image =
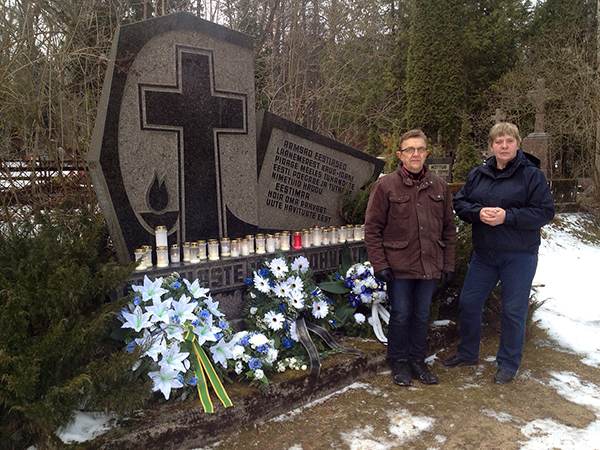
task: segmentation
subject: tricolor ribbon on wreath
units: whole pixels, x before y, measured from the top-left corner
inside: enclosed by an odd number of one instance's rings
[[[198,343],[196,336],[193,332],[193,326],[188,325],[188,330],[185,335],[185,339],[192,348],[194,357],[191,358],[191,363],[198,381],[196,386],[198,391],[200,400],[206,413],[212,413],[214,410],[208,389],[207,378],[212,386],[214,391],[225,407],[231,407],[232,403],[222,383],[204,350]]]

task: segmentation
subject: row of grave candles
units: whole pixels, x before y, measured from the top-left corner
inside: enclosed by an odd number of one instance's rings
[[[170,263],[177,264],[183,262],[192,264],[207,260],[215,261],[221,258],[247,256],[251,254],[262,254],[342,243],[349,241],[359,241],[364,239],[364,225],[345,225],[347,226],[324,228],[317,226],[292,233],[285,231],[280,233],[248,235],[241,239],[230,239],[225,237],[220,240],[215,239],[186,242],[182,245],[174,244],[169,247],[167,240],[167,230],[165,226],[159,226],[155,228],[156,250],[156,268],[168,267]],[[152,246],[148,245],[135,250],[135,258],[139,263],[135,270],[146,270],[152,267]]]

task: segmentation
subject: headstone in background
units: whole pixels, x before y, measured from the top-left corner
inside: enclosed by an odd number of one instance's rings
[[[547,179],[551,179],[553,172],[553,161],[551,149],[551,139],[549,133],[545,132],[544,128],[545,116],[545,106],[544,102],[547,92],[544,79],[538,79],[536,89],[529,92],[528,97],[534,103],[536,110],[534,132],[529,134],[522,142],[522,150],[533,155],[540,160],[540,167]]]
[[[314,226],[333,226],[345,224],[338,212],[339,199],[346,189],[350,192],[355,192],[364,187],[370,179],[375,179],[384,167],[384,161],[341,143],[269,112],[264,111],[257,113],[258,143],[257,149],[258,171],[258,194],[259,228],[265,230],[297,230]]]
[[[427,158],[425,162],[428,168],[434,173],[444,179],[448,183],[452,182],[452,172],[453,158],[449,157],[441,157],[439,158]]]
[[[135,249],[154,242],[154,228],[159,225],[167,226],[170,244],[254,232],[258,221],[256,178],[253,41],[251,37],[186,13],[177,13],[159,18],[121,26],[114,41],[88,160],[95,188],[120,260],[131,261]]]

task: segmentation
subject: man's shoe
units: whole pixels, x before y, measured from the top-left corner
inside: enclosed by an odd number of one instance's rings
[[[478,361],[472,361],[464,360],[455,354],[455,355],[442,361],[442,365],[448,367],[469,366],[473,366],[478,364]]]
[[[394,383],[400,386],[412,386],[411,377],[411,370],[406,360],[400,360],[392,362],[392,374]]]
[[[498,370],[494,376],[494,382],[500,384],[505,384],[511,381],[516,377],[516,373],[511,372],[503,369],[498,369]]]
[[[432,373],[427,366],[424,361],[418,360],[412,360],[408,362],[411,372],[412,378],[417,380],[424,384],[429,385],[438,383],[438,377]]]

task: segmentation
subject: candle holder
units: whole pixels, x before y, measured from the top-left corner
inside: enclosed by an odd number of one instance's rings
[[[212,261],[220,259],[219,258],[219,244],[218,240],[214,239],[210,239],[208,242],[208,259]]]
[[[148,245],[141,246],[144,251],[144,258],[145,264],[147,268],[151,268],[153,266],[152,257],[152,246]]]
[[[190,242],[184,242],[182,245],[182,254],[183,262],[190,262]]]
[[[157,255],[157,267],[160,268],[168,267],[169,263],[168,256],[168,247],[166,246],[158,246],[156,251]]]
[[[246,239],[248,239],[248,243],[249,253],[254,253],[255,251],[255,239],[254,235],[248,235],[247,234]]]
[[[331,228],[330,226],[330,240],[331,244],[335,244],[339,243],[339,232],[337,228],[332,226]]]
[[[325,245],[330,245],[331,233],[329,228],[325,228],[324,230],[323,228],[322,243],[325,247]]]
[[[290,249],[290,232],[288,231],[283,231],[282,233],[281,231],[281,236],[280,249],[283,251],[289,251]]]
[[[166,226],[159,226],[155,227],[155,235],[156,247],[163,246],[168,246],[167,235],[167,230]]]
[[[303,248],[309,248],[311,245],[311,239],[310,230],[306,229],[302,229],[301,232],[301,244]]]
[[[346,227],[347,226],[344,225],[340,226],[338,234],[339,239],[338,242],[341,243],[342,243],[346,242],[347,238],[347,232]]]
[[[207,245],[206,240],[199,240],[198,243],[198,257],[200,261],[205,261],[207,258]]]
[[[266,253],[265,244],[265,238],[264,234],[257,234],[255,239],[256,247],[256,253],[259,254],[264,254]]]
[[[271,234],[267,234],[265,243],[266,242],[265,246],[267,254],[268,253],[274,253],[276,250],[275,237]]]
[[[225,237],[223,237],[220,242],[221,248],[221,256],[223,257],[227,257],[231,256],[231,243],[229,238]]]
[[[301,249],[302,247],[302,233],[299,231],[297,231],[293,233],[293,249]]]
[[[247,238],[243,238],[241,243],[240,250],[240,254],[243,256],[248,256],[249,254],[249,242]]]
[[[365,226],[365,224],[362,224],[361,227],[361,240],[364,240]]]
[[[170,248],[170,259],[171,263],[180,263],[181,259],[181,255],[180,248],[178,244],[172,244]]]
[[[315,226],[312,230],[312,245],[316,247],[321,246],[323,243],[323,235],[322,228],[319,226]]]
[[[198,263],[200,262],[199,255],[199,243],[197,242],[191,242],[189,247],[190,253],[190,260],[189,262],[193,264]]]
[[[239,240],[235,239],[234,239],[232,240],[231,241],[231,257],[239,257],[240,255],[240,249],[241,243]]]
[[[145,251],[143,248],[139,248],[135,250],[135,262],[139,262],[135,270],[138,271],[142,271],[147,269],[146,263],[145,260]]]
[[[355,225],[353,231],[354,241],[358,241],[362,240],[362,236],[361,227],[360,225]]]
[[[278,232],[274,234],[275,244],[275,250],[281,250],[281,234],[282,233]]]
[[[346,225],[346,241],[350,242],[354,241],[354,225]]]

